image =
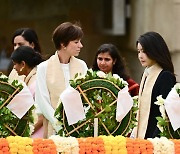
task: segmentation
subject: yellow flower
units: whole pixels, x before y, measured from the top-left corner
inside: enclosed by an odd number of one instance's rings
[[[28,153],[28,154],[32,153],[32,139],[27,137],[23,137],[17,136],[13,137],[15,136],[9,136],[8,138],[7,136],[7,140],[9,144],[10,150],[11,153],[15,153],[22,154]]]
[[[13,153],[17,153],[18,152],[18,148],[14,147],[11,148],[10,146],[10,152]]]
[[[123,154],[127,154],[126,143],[126,138],[120,135],[119,135],[115,137],[111,136],[98,136],[102,138],[104,142],[105,152],[106,153],[114,153],[112,154],[117,153],[117,154],[119,153]]]

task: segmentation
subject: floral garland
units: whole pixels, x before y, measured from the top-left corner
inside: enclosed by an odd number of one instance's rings
[[[161,95],[157,97],[157,101],[154,103],[157,105],[159,105],[159,108],[161,115],[160,117],[156,117],[157,121],[158,119],[157,126],[159,129],[161,133],[160,132],[160,136],[163,136],[169,138],[180,139],[180,128],[175,131],[173,129],[168,117],[167,112],[166,114],[164,103],[165,99],[162,98],[162,95]],[[178,83],[172,88],[174,88],[179,96],[180,96],[180,83]]]
[[[132,108],[129,112],[121,122],[116,121],[115,117],[116,113],[116,105],[115,105],[118,93],[124,87],[129,84],[121,78],[116,74],[106,74],[101,71],[92,71],[92,69],[89,69],[86,75],[83,76],[77,73],[74,80],[70,80],[70,86],[77,90],[80,88],[80,94],[82,91],[90,103],[87,103],[87,99],[85,99],[81,94],[81,97],[86,116],[86,119],[79,122],[71,126],[68,125],[61,100],[60,99],[59,104],[55,112],[55,116],[59,121],[62,126],[58,133],[61,136],[87,137],[93,136],[94,128],[93,126],[94,122],[93,120],[96,116],[99,120],[98,127],[98,135],[122,135],[127,136],[132,130],[136,125],[136,114],[138,109],[137,105],[138,101],[137,102],[137,97],[134,97],[134,103]]]
[[[13,135],[17,135],[27,137],[29,137],[33,131],[34,127],[34,121],[33,112],[34,106],[32,106],[30,110],[24,115],[22,119],[20,119],[9,110],[6,106],[16,94],[20,92],[23,88],[23,84],[16,80],[10,81],[7,76],[3,75],[5,74],[0,73],[0,137],[5,137]]]
[[[26,137],[14,136],[10,136],[6,138],[0,138],[0,153],[7,154],[16,154],[21,153],[36,154],[55,154],[59,153],[70,154],[83,154],[87,153],[114,154],[154,154],[180,154],[180,140],[174,139],[169,140],[165,137],[157,138],[150,138],[146,140],[144,139],[137,139],[127,138],[120,135],[116,136],[106,136],[102,135],[98,137],[77,138],[71,137],[61,137],[56,135],[52,135],[49,139],[33,139]]]

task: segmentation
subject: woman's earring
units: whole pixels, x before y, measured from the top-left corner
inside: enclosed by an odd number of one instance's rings
[[[64,50],[66,50],[66,47],[64,47]]]
[[[23,66],[20,70],[21,73],[22,71],[24,67]]]

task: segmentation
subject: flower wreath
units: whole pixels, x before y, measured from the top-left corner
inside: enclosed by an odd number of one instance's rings
[[[55,116],[59,121],[62,126],[58,133],[61,136],[87,137],[93,136],[94,128],[94,118],[98,118],[99,121],[98,126],[98,135],[120,135],[127,136],[132,130],[136,125],[136,114],[138,109],[137,104],[137,97],[134,97],[134,101],[133,106],[126,116],[125,116],[121,122],[116,121],[115,114],[116,116],[116,103],[118,92],[128,84],[128,83],[121,78],[115,74],[106,74],[100,71],[92,71],[92,69],[89,69],[86,75],[83,76],[77,73],[74,80],[70,80],[70,85],[72,87],[80,92],[81,97],[86,118],[77,122],[77,123],[69,126],[67,120],[63,106],[61,100],[55,112]]]
[[[32,106],[28,112],[20,119],[14,114],[6,107],[10,102],[14,96],[20,92],[23,88],[23,85],[18,80],[10,81],[7,76],[6,76],[0,72],[0,137],[15,136],[29,137],[33,131],[33,124],[34,120],[32,110],[33,112],[34,106]]]
[[[161,115],[160,117],[156,117],[157,121],[158,119],[157,126],[159,129],[161,133],[160,132],[160,136],[163,136],[169,138],[180,139],[180,128],[179,128],[175,131],[174,131],[168,116],[165,109],[165,104],[164,106],[165,99],[162,98],[162,95],[161,95],[157,97],[157,101],[154,103],[157,105],[159,105],[159,110],[160,108]],[[173,88],[177,93],[180,98],[180,83],[177,83]]]

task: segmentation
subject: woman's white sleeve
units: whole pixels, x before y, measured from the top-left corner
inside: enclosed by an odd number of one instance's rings
[[[46,61],[37,66],[36,83],[35,101],[35,102],[38,106],[39,110],[52,125],[54,127],[56,127],[57,121],[57,120],[54,116],[54,112],[55,112],[52,106],[51,106],[49,93],[46,82],[46,75],[47,65],[47,61]],[[57,131],[58,128],[53,128]]]

